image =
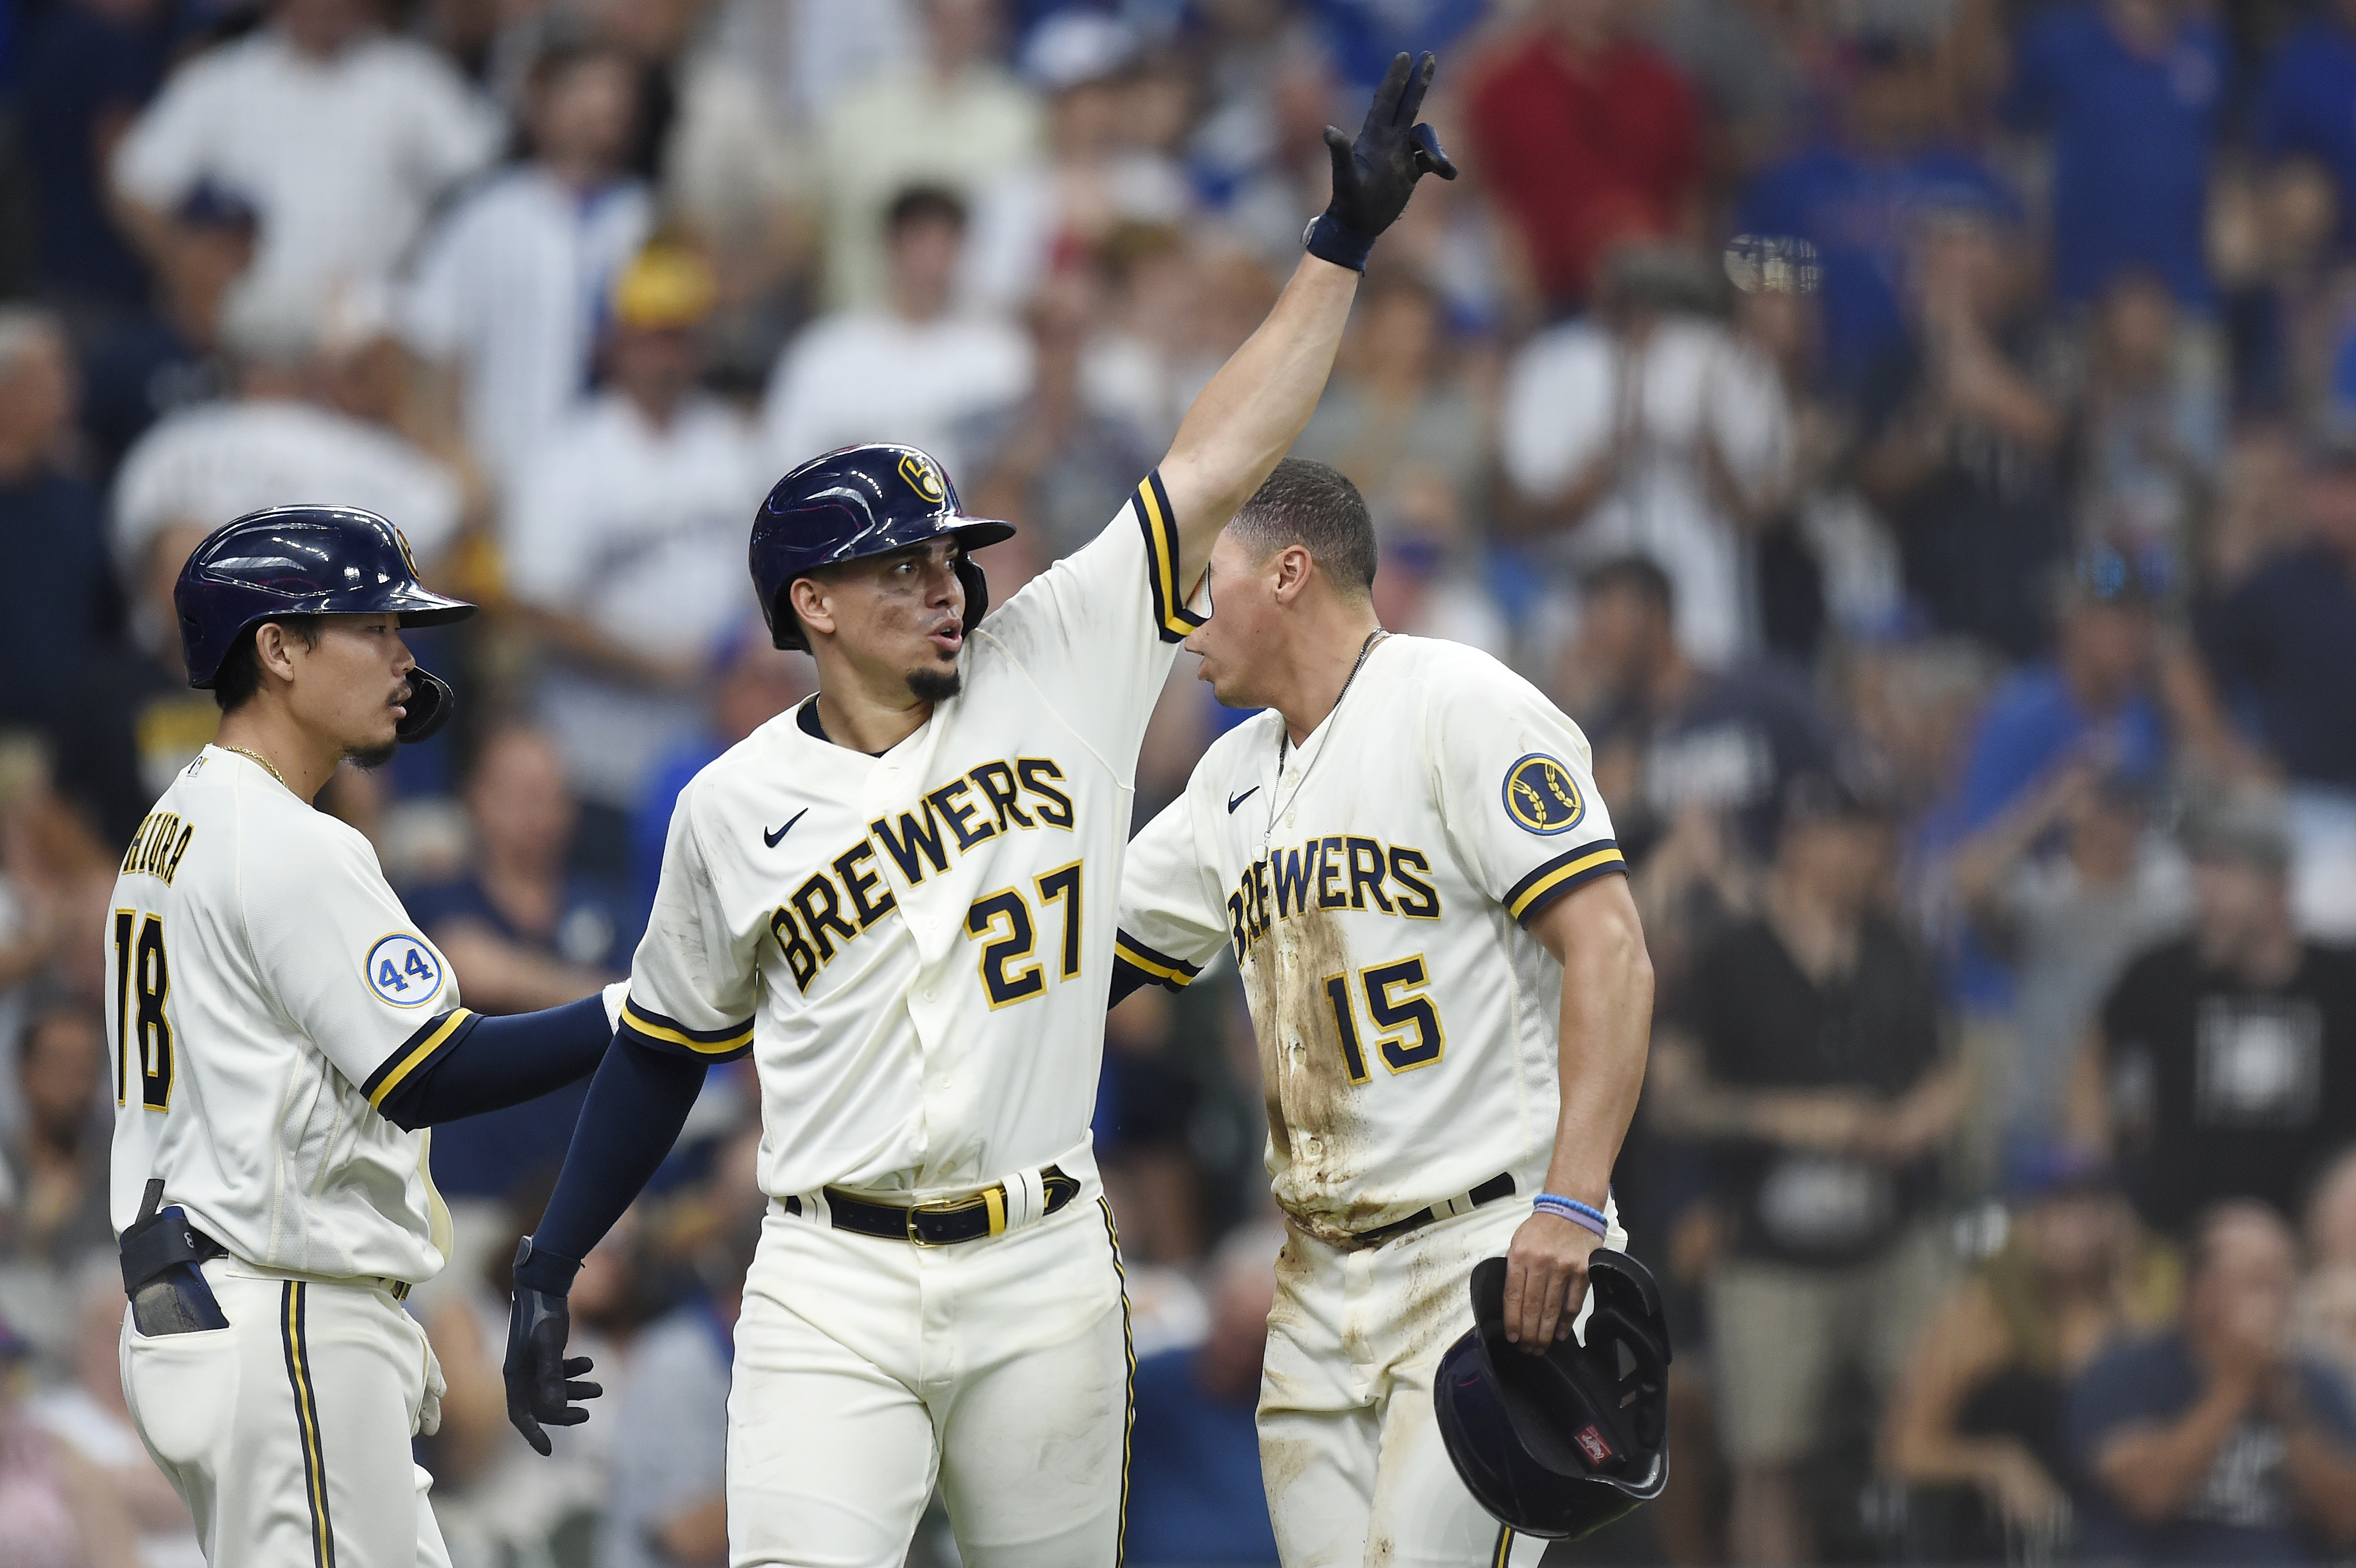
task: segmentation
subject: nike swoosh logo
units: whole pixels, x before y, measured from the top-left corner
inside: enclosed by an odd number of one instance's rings
[[[763,835],[766,847],[774,848],[801,818],[807,815],[808,808],[803,809],[773,832],[764,830]]]
[[[1254,786],[1240,794],[1230,797],[1227,803],[1227,811],[1231,815],[1247,800],[1253,795],[1257,794],[1260,786]]]

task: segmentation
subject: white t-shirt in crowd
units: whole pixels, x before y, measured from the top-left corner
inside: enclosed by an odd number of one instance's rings
[[[604,635],[652,658],[694,658],[707,654],[757,609],[745,567],[746,540],[768,480],[746,422],[717,400],[692,399],[659,428],[627,397],[611,391],[579,408],[522,475],[510,501],[502,542],[508,584],[519,602],[589,621]],[[632,805],[646,768],[700,726],[698,707],[677,693],[636,687],[587,669],[558,663],[543,677],[540,706],[579,787],[590,799],[618,806]]]
[[[1662,322],[1633,353],[1621,339],[1587,322],[1569,323],[1534,338],[1515,358],[1506,385],[1500,434],[1505,468],[1518,490],[1537,500],[1558,496],[1620,439],[1630,441],[1633,453],[1617,480],[1570,536],[1570,554],[1580,562],[1632,552],[1649,556],[1668,573],[1676,588],[1677,639],[1690,657],[1721,666],[1755,647],[1757,633],[1746,541],[1713,491],[1702,451],[1706,434],[1739,486],[1761,494],[1778,483],[1791,462],[1792,414],[1775,369],[1764,357],[1715,322],[1674,318]]]
[[[473,450],[502,488],[510,485],[584,391],[595,331],[611,282],[644,241],[652,223],[652,203],[642,183],[623,179],[584,195],[535,165],[505,171],[465,199],[430,237],[402,310],[402,334],[412,348],[428,358],[456,362],[461,368],[466,430]]]
[[[166,527],[187,522],[212,528],[261,507],[312,503],[359,507],[378,513],[401,528],[420,561],[431,562],[450,543],[462,518],[464,497],[459,480],[448,469],[396,433],[307,402],[272,399],[200,404],[175,412],[150,429],[130,450],[118,474],[113,495],[113,548],[124,571],[136,570],[150,540]]]
[[[115,155],[112,172],[118,189],[147,207],[169,210],[208,180],[252,201],[262,219],[255,268],[258,283],[317,298],[343,286],[382,278],[400,262],[436,198],[495,156],[505,131],[502,117],[434,51],[412,41],[380,35],[362,37],[327,60],[302,54],[275,27],[200,54],[177,71],[131,129]]]
[[[781,354],[767,391],[765,447],[776,477],[810,458],[854,442],[888,441],[916,445],[934,456],[956,481],[966,455],[955,451],[952,432],[960,420],[1027,393],[1033,368],[1029,339],[1001,320],[950,315],[918,323],[884,312],[858,311],[831,315],[814,323]]]
[[[971,229],[963,256],[960,293],[976,309],[1018,309],[1055,271],[1058,242],[1080,214],[1074,208],[1100,202],[1108,208],[1096,227],[1111,220],[1173,226],[1185,224],[1194,208],[1193,190],[1183,171],[1168,158],[1140,150],[1118,155],[1085,182],[1048,164],[1021,165],[982,184],[974,194]]]

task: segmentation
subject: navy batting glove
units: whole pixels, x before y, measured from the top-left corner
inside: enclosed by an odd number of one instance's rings
[[[1437,67],[1435,57],[1428,52],[1412,61],[1405,52],[1397,55],[1376,91],[1363,127],[1355,143],[1339,129],[1328,125],[1323,134],[1333,163],[1333,197],[1324,214],[1312,221],[1304,236],[1305,248],[1319,258],[1362,272],[1375,240],[1401,216],[1419,178],[1430,173],[1452,181],[1458,172],[1430,126],[1415,121]]]
[[[603,1389],[598,1383],[578,1381],[594,1368],[591,1357],[564,1358],[569,1330],[568,1290],[580,1262],[535,1250],[529,1235],[518,1246],[508,1347],[503,1370],[510,1422],[540,1455],[551,1455],[553,1444],[542,1425],[567,1426],[585,1423],[589,1413],[573,1403],[601,1396]]]

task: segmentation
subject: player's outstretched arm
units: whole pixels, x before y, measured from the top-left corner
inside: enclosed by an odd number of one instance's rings
[[[1625,876],[1605,874],[1563,895],[1529,922],[1529,929],[1564,965],[1559,1035],[1560,1113],[1545,1190],[1602,1210],[1608,1199],[1612,1171],[1633,1114],[1645,1072],[1655,981],[1639,916]],[[1524,1222],[1509,1246],[1505,1319],[1509,1337],[1535,1351],[1567,1336],[1586,1291],[1587,1257],[1601,1238],[1569,1220],[1541,1211]]]
[[[1402,52],[1378,87],[1355,142],[1331,126],[1324,132],[1333,164],[1333,202],[1305,235],[1307,252],[1269,316],[1196,397],[1159,470],[1180,534],[1181,583],[1198,582],[1215,536],[1260,485],[1305,427],[1330,374],[1365,260],[1376,239],[1399,218],[1419,176],[1431,172],[1451,180],[1457,173],[1430,128],[1414,120],[1436,69],[1429,53],[1413,61]]]
[[[568,1291],[584,1258],[607,1232],[654,1173],[673,1146],[703,1084],[707,1062],[653,1050],[625,1036],[610,1048],[592,1083],[557,1184],[537,1230],[519,1245],[515,1265],[509,1342],[503,1368],[510,1422],[543,1456],[552,1446],[542,1426],[579,1424],[588,1416],[574,1402],[600,1394],[599,1385],[576,1381],[592,1369],[589,1358],[563,1356],[569,1331]]]
[[[618,982],[580,1001],[522,1014],[487,1017],[461,1008],[433,1020],[420,1034],[412,1050],[388,1061],[368,1091],[372,1104],[386,1117],[407,1131],[519,1104],[585,1078],[596,1070],[616,1033],[627,985]]]

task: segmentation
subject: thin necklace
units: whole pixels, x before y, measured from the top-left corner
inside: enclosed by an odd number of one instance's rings
[[[263,768],[284,787],[291,791],[291,786],[277,768],[264,756],[255,752],[239,746],[223,746],[221,749],[247,758]]]
[[[1373,647],[1389,634],[1378,625],[1365,640],[1351,670],[1328,713],[1325,722],[1330,723],[1367,660]],[[1330,732],[1305,765],[1301,775],[1283,805],[1289,805],[1297,800],[1309,774],[1330,742]],[[1271,788],[1271,810],[1263,837],[1264,851],[1272,839],[1273,827],[1283,807],[1275,801]],[[1289,725],[1280,728],[1278,782],[1281,782],[1282,768],[1289,754],[1290,742]]]

